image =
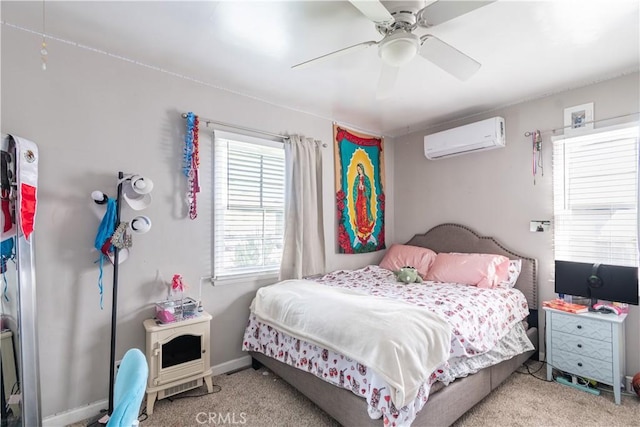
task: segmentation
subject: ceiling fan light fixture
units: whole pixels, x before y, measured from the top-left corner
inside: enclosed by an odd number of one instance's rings
[[[418,52],[419,46],[419,38],[413,34],[404,32],[392,35],[381,42],[379,49],[379,55],[386,64],[395,67],[399,67],[404,65],[412,60]]]

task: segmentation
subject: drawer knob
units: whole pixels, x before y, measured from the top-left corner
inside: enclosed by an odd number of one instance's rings
[[[578,365],[580,367],[584,366],[583,365],[582,362],[578,362],[577,366]]]
[[[582,348],[582,344],[577,344],[578,349],[579,348]]]

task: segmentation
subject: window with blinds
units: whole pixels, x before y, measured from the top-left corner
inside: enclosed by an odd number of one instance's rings
[[[284,200],[285,172],[284,149],[282,143],[219,131],[214,132],[214,204],[213,251],[214,279],[228,278],[234,276],[275,272],[279,270],[283,245],[284,221]]]
[[[630,266],[638,266],[638,127],[626,127],[613,130],[597,131],[588,135],[559,139],[554,141],[553,154],[554,220],[555,226],[554,247],[556,260]]]

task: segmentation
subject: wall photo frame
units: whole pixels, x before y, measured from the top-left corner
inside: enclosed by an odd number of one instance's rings
[[[593,124],[594,116],[594,103],[587,103],[563,109],[564,111],[564,134],[567,135],[579,134],[586,130],[590,130],[594,128]]]
[[[531,220],[530,223],[530,232],[544,232],[549,231],[549,230],[551,226],[551,221],[549,220]]]

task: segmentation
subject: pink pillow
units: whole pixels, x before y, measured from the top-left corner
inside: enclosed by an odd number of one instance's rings
[[[379,265],[381,267],[389,270],[396,271],[403,267],[408,266],[414,267],[424,280],[429,269],[436,258],[436,253],[428,248],[407,245],[393,244],[387,251]]]
[[[425,278],[427,281],[447,282],[474,285],[481,288],[495,288],[499,283],[507,280],[509,275],[509,258],[500,255],[484,254],[439,253]]]
[[[522,259],[517,259],[515,260],[510,260],[508,270],[508,279],[499,283],[497,287],[508,288],[506,289],[515,287],[515,285],[520,274],[522,267]]]

